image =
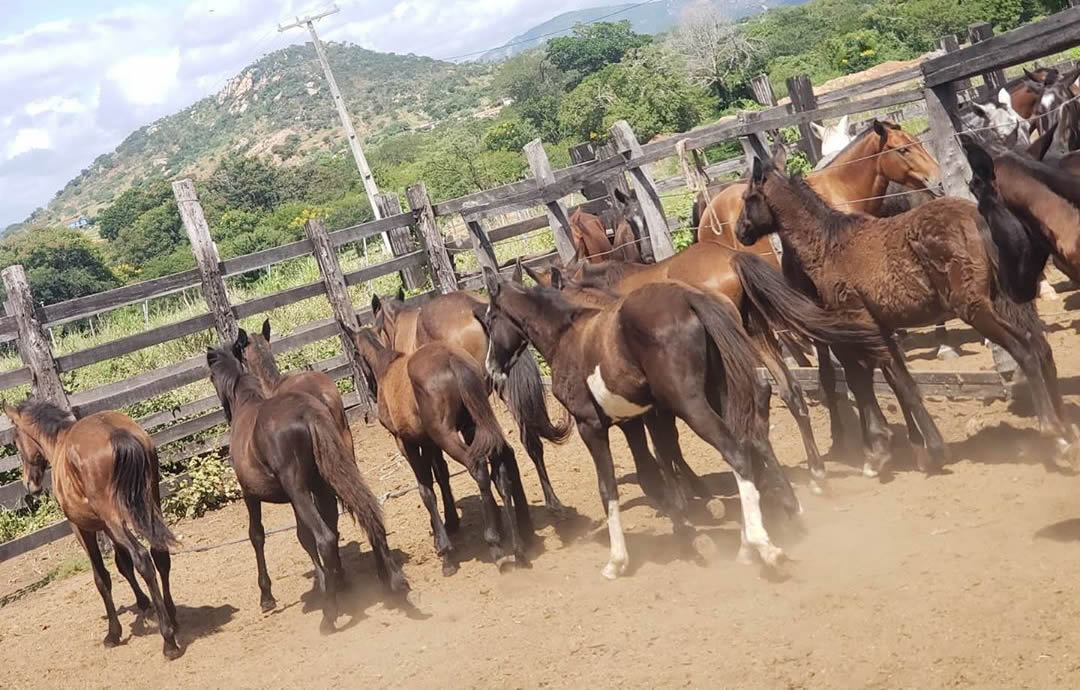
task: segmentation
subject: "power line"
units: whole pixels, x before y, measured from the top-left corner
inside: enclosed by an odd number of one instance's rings
[[[435,59],[447,62],[480,55],[500,49],[533,42],[542,39],[560,35],[580,25],[589,25],[601,22],[614,16],[631,11],[646,5],[656,4],[664,0],[645,0],[601,16],[588,21],[577,22],[572,26],[568,26],[564,28],[517,41],[513,41],[502,45],[487,49],[454,56]]]

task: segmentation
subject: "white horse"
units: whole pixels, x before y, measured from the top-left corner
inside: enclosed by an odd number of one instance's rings
[[[822,158],[814,170],[819,170],[825,166],[852,141],[849,131],[849,116],[845,115],[831,125],[823,126],[814,122],[810,123],[811,128],[821,141],[821,152]]]

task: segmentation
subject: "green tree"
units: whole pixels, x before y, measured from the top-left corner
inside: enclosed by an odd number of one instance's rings
[[[489,151],[503,151],[520,152],[527,143],[536,138],[537,132],[530,124],[517,117],[511,117],[488,128],[484,135],[484,144]]]
[[[550,63],[542,52],[538,50],[520,55],[506,62],[492,82],[497,94],[510,99],[512,103],[511,109],[532,126],[544,139],[551,140],[558,138],[559,130],[557,115],[560,104],[565,94],[566,75]]]
[[[209,185],[212,190],[221,195],[228,207],[245,209],[251,211],[269,211],[281,201],[281,194],[284,181],[280,170],[257,158],[234,155],[223,159],[211,177]]]
[[[167,201],[140,215],[133,225],[122,229],[119,235],[111,245],[112,254],[118,262],[122,262],[138,266],[154,259],[171,253],[181,245],[187,246],[188,242],[176,204],[171,201]]]
[[[170,187],[165,181],[160,180],[147,185],[135,185],[121,194],[106,208],[98,215],[96,220],[99,233],[104,240],[115,240],[123,228],[130,228],[136,221],[140,215],[173,197]]]
[[[549,41],[546,49],[547,59],[558,69],[571,76],[566,88],[572,89],[585,78],[611,64],[618,63],[628,54],[639,49],[652,42],[651,36],[634,33],[628,20],[617,22],[602,22],[590,24],[580,24],[574,27],[572,35],[554,38]]]
[[[24,232],[4,239],[0,244],[0,265],[22,264],[25,268],[32,293],[41,304],[51,304],[118,287],[120,283],[106,265],[100,250],[81,233],[67,228],[47,228]]]

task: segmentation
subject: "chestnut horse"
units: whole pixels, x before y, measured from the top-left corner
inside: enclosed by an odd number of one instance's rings
[[[298,539],[314,564],[316,587],[323,594],[323,616],[319,630],[324,634],[333,632],[338,615],[337,594],[344,581],[337,534],[338,500],[365,531],[372,548],[377,574],[389,593],[409,595],[409,583],[390,553],[380,505],[364,481],[356,465],[350,448],[346,448],[325,403],[306,392],[292,391],[267,396],[259,379],[245,371],[230,349],[206,349],[210,377],[231,428],[230,453],[249,515],[249,536],[255,551],[262,610],[269,611],[276,607],[264,555],[265,535],[261,519],[261,502],[293,504]]]
[[[986,225],[974,202],[941,197],[897,217],[881,219],[835,211],[803,179],[786,177],[786,152],[780,149],[774,164],[756,160],[737,228],[738,239],[749,246],[770,232],[779,232],[827,307],[862,311],[864,319],[891,335],[895,329],[925,326],[955,315],[1009,352],[1027,375],[1042,428],[1066,450],[1074,439],[1073,430],[1063,425],[1053,357],[1033,306],[1016,304],[1004,293],[996,276],[996,258]],[[926,409],[897,343],[890,338],[891,359],[882,366],[905,411],[910,438],[927,449],[934,464],[917,448],[916,458],[922,470],[933,471],[945,461],[947,453],[942,437]],[[888,429],[873,392],[872,371],[843,357],[837,349],[860,409],[869,453],[864,471],[876,475],[889,458]]]
[[[436,551],[441,558],[444,577],[454,574],[458,567],[449,533],[457,529],[458,519],[442,455],[444,451],[468,470],[480,489],[485,540],[500,571],[506,562],[501,545],[498,510],[491,488],[493,478],[503,501],[504,517],[510,533],[516,566],[529,567],[524,544],[534,531],[514,453],[504,436],[489,404],[484,376],[469,354],[441,343],[426,344],[407,356],[383,345],[370,327],[357,330],[341,325],[357,347],[370,390],[376,401],[380,423],[392,434],[415,475],[422,500],[430,516]],[[437,477],[443,492],[446,524],[439,517],[433,488],[433,474]]]
[[[777,567],[785,558],[783,551],[772,543],[762,521],[761,495],[769,496],[791,515],[801,510],[794,492],[774,454],[768,439],[770,385],[756,374],[757,359],[733,303],[674,283],[652,283],[600,310],[574,306],[553,288],[529,288],[501,280],[492,270],[484,268],[485,282],[491,299],[485,320],[491,338],[485,366],[495,380],[503,376],[517,358],[528,357],[527,346],[531,343],[552,367],[552,392],[572,414],[596,468],[600,494],[608,519],[611,557],[601,573],[611,580],[623,575],[630,564],[621,522],[617,485],[609,441],[609,429],[615,423],[642,417],[648,427],[652,418],[646,413],[655,406],[684,420],[695,433],[719,451],[734,471],[743,510],[742,559],[758,556],[769,567]],[[681,537],[685,527],[677,499],[672,517]],[[654,443],[672,442],[650,428]],[[671,458],[675,451],[661,446],[657,454]],[[665,477],[665,483],[679,496],[673,477]]]
[[[464,291],[457,291],[433,297],[419,306],[405,305],[403,293],[400,289],[396,299],[373,297],[371,306],[377,333],[381,333],[384,344],[403,354],[411,354],[425,344],[441,342],[467,352],[481,368],[489,342],[481,322],[488,302],[484,296]],[[564,442],[572,431],[568,420],[552,424],[548,415],[546,394],[537,363],[530,358],[521,358],[510,373],[496,388],[518,424],[521,440],[534,464],[544,494],[545,504],[551,510],[561,510],[562,506],[550,482],[544,460],[543,439],[558,443]]]
[[[881,214],[886,192],[890,182],[915,190],[936,188],[940,179],[940,168],[918,140],[891,122],[875,120],[824,168],[807,175],[807,183],[829,204],[848,213],[863,213],[876,216]],[[741,248],[734,235],[735,225],[740,215],[747,186],[745,182],[730,185],[714,196],[708,207],[695,214],[698,240],[716,242],[731,248]],[[771,243],[764,237],[749,247],[749,251],[767,256],[771,251]]]
[[[145,612],[151,605],[135,579],[136,569],[149,590],[163,640],[163,655],[171,660],[183,654],[174,637],[177,629],[176,613],[169,582],[171,563],[169,547],[177,541],[164,521],[160,506],[158,453],[149,435],[130,418],[117,411],[99,412],[76,421],[71,414],[49,403],[27,399],[15,408],[3,403],[4,412],[14,426],[16,445],[23,462],[23,480],[30,494],[40,493],[47,463],[52,467],[52,491],[91,563],[95,582],[105,606],[109,626],[103,645],[110,648],[120,643],[121,629],[111,591],[111,580],[98,544],[97,534],[103,530],[114,543],[116,567],[133,588],[139,612]],[[150,545],[149,554],[138,538],[144,538]],[[160,590],[156,574],[161,576]]]
[[[611,200],[613,206],[598,217],[579,208],[570,217],[571,236],[575,247],[575,258],[579,261],[597,262],[611,260],[630,262],[642,262],[642,255],[639,244],[644,224],[643,217],[635,194],[626,195],[616,187]],[[614,230],[613,243],[608,237],[608,227]]]

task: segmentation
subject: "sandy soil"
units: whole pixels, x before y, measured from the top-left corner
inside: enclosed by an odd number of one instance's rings
[[[540,504],[541,495],[530,466],[525,477],[543,542],[533,553],[534,568],[499,575],[479,536],[479,505],[466,477],[454,479],[464,520],[456,542],[465,559],[459,574],[444,579],[432,546],[427,519],[415,492],[387,502],[391,543],[422,602],[422,616],[383,605],[369,550],[352,523],[343,522],[344,552],[353,587],[340,633],[319,636],[320,611],[307,604],[312,568],[290,529],[268,537],[267,554],[280,609],[261,614],[244,510],[239,504],[177,527],[186,549],[174,558],[173,580],[186,654],[174,663],[164,661],[154,621],[139,621],[130,609],[121,613],[126,645],[105,651],[103,609],[89,572],[58,581],[5,607],[0,614],[0,656],[4,687],[159,687],[167,684],[204,687],[668,687],[1080,687],[1080,599],[1074,594],[1080,565],[1080,480],[1048,469],[1032,420],[1018,416],[1005,402],[930,401],[954,457],[948,475],[926,478],[902,465],[890,483],[865,478],[841,458],[829,458],[833,479],[828,497],[807,492],[803,451],[789,414],[774,406],[772,438],[805,503],[807,534],[784,543],[794,560],[786,580],[774,581],[732,560],[738,545],[738,502],[722,498],[696,510],[697,537],[690,552],[680,547],[666,521],[640,495],[624,443],[613,434],[633,573],[614,583],[600,578],[608,543],[591,463],[578,439],[548,451],[554,485],[575,515],[555,521]],[[410,485],[410,476],[381,427],[355,430],[366,473],[379,492]],[[69,540],[0,565],[0,592],[11,592],[76,553]],[[689,460],[723,496],[733,495],[729,474],[716,453],[685,431],[683,438]],[[1071,320],[1051,334],[1064,379],[1080,374]],[[987,369],[990,356],[971,338],[964,358],[946,368]],[[812,419],[822,449],[830,446],[825,410],[815,404]],[[291,510],[271,506],[264,515],[268,529],[292,524]],[[940,368],[923,347],[912,350],[914,368]],[[114,577],[118,606],[130,606],[134,597],[119,577]],[[894,405],[885,406],[899,438],[903,423]],[[1059,302],[1043,305],[1046,313],[1062,310]]]

